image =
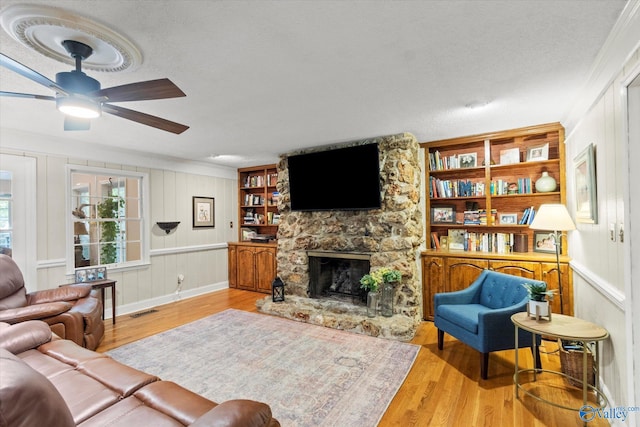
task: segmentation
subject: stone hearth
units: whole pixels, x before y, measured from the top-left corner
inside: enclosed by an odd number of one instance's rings
[[[285,302],[272,303],[271,296],[259,301],[258,308],[263,312],[310,323],[369,335],[402,340],[411,340],[422,317],[421,308],[422,292],[417,263],[419,247],[422,239],[422,216],[419,208],[420,180],[419,145],[413,135],[405,133],[344,144],[340,146],[377,143],[379,148],[382,209],[377,210],[304,212],[290,211],[287,159],[284,155],[278,165],[278,181],[280,220],[278,235],[278,275],[285,284]],[[310,298],[309,260],[308,251],[326,251],[368,254],[371,270],[383,267],[395,268],[401,272],[402,278],[395,288],[394,315],[388,318],[380,316],[368,319],[365,307],[346,301]]]

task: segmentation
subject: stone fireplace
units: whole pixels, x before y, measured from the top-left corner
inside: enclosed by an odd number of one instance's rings
[[[419,246],[422,240],[422,216],[419,208],[420,178],[419,146],[413,134],[404,133],[344,144],[340,146],[377,143],[379,148],[382,208],[373,210],[361,211],[328,211],[308,212],[290,211],[287,156],[283,156],[278,164],[278,181],[280,221],[278,233],[277,274],[285,284],[285,301],[273,303],[270,296],[258,302],[259,311],[314,324],[376,336],[401,340],[411,340],[422,317],[422,297],[421,282],[418,272]],[[395,286],[394,313],[392,317],[366,317],[366,306],[358,300],[358,295],[339,295],[348,286],[351,294],[358,292],[352,287],[368,269],[363,264],[352,261],[366,261],[369,269],[388,267],[400,270],[402,280]],[[333,290],[318,290],[316,280],[324,281],[324,286],[343,287],[340,291],[332,294]],[[333,284],[334,276],[343,274],[342,282]],[[345,267],[345,259],[356,266]],[[292,155],[314,150],[306,150],[288,154]],[[327,277],[331,277],[331,283],[327,285]],[[318,292],[326,294],[318,298]]]

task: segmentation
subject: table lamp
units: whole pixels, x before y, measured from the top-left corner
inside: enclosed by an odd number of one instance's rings
[[[532,222],[528,228],[536,230],[552,230],[549,237],[553,239],[553,243],[555,247],[558,279],[558,288],[560,296],[560,304],[561,314],[564,314],[563,297],[563,291],[562,287],[559,257],[561,242],[561,231],[575,230],[576,228],[565,205],[561,204],[542,204],[536,213]]]

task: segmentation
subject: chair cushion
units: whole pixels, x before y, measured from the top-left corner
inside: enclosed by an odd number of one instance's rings
[[[474,334],[478,334],[478,319],[480,313],[491,311],[491,309],[480,304],[464,304],[460,305],[441,305],[436,308],[436,316],[440,317]]]
[[[519,303],[527,296],[527,291],[521,284],[533,281],[527,279],[495,272],[493,272],[485,277],[480,294],[480,304],[493,309],[497,309],[509,307]]]

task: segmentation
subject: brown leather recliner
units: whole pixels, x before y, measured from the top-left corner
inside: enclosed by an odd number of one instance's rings
[[[13,324],[29,320],[42,320],[48,324],[53,332],[60,337],[73,341],[77,344],[92,350],[98,346],[104,335],[104,325],[101,317],[102,311],[102,304],[97,295],[97,291],[92,291],[91,284],[73,285],[27,293],[24,284],[24,280],[21,272],[11,257],[0,254],[0,322]]]

